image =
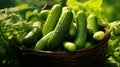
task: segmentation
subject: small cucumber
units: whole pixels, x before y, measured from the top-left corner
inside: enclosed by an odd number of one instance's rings
[[[85,48],[88,48],[93,45],[89,42],[86,42]]]
[[[94,33],[98,31],[98,26],[99,28],[97,18],[95,15],[91,14],[87,17],[87,23],[88,33],[93,35]]]
[[[66,36],[67,40],[73,41],[75,39],[77,31],[75,30],[77,30],[77,26],[75,22],[72,22],[69,29],[68,34]]]
[[[93,38],[98,41],[102,40],[105,36],[105,35],[104,31],[98,31],[94,33]]]
[[[76,45],[74,43],[70,42],[65,42],[63,43],[65,50],[67,50],[69,52],[75,52],[76,50]]]
[[[47,18],[50,10],[43,10],[41,11],[40,11],[39,15],[38,13],[39,18],[45,21],[46,21]]]
[[[87,32],[87,24],[86,15],[84,11],[78,11],[76,18],[77,22],[77,32],[76,37],[74,41],[75,45],[76,43],[77,49],[80,49],[84,47],[86,42]]]

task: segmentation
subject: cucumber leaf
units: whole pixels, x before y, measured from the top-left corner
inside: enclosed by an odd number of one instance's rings
[[[101,7],[103,0],[88,0],[90,1],[86,1],[85,4],[92,8],[97,7]]]
[[[103,1],[104,0],[89,0],[85,2],[85,4],[87,12],[92,13],[96,15],[101,18],[102,17],[104,17],[103,14],[104,16],[103,11],[102,5]]]
[[[82,8],[85,8],[83,3],[80,2],[76,0],[67,0],[67,4],[66,2],[67,6],[68,6],[72,8],[74,10]]]
[[[87,12],[87,14],[88,14],[92,13],[101,18],[102,16],[103,18],[103,10],[102,6],[103,0],[87,0],[83,2],[81,2],[77,0],[67,0],[67,6],[71,7],[74,11],[78,10],[77,11],[82,9],[83,10]]]

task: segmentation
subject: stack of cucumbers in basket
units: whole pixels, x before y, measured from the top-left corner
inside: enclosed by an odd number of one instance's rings
[[[86,11],[82,10],[79,10],[79,11],[75,13],[70,7],[66,6],[62,6],[59,4],[55,4],[50,8],[52,9],[45,9],[41,10],[39,14],[39,20],[40,18],[41,22],[36,22],[32,24],[32,28],[34,28],[21,40],[23,41],[19,42],[27,48],[31,48],[35,50],[41,50],[58,51],[62,51],[75,52],[77,50],[91,47],[94,44],[96,44],[100,42],[105,36],[105,31],[104,31],[100,29],[100,25],[98,24],[98,20],[97,16],[91,13],[92,14],[86,14]],[[28,21],[30,19],[32,19],[28,17]]]

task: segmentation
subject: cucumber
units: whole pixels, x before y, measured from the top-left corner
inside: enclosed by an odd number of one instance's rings
[[[43,26],[42,34],[45,35],[51,31],[54,30],[55,27],[58,21],[62,11],[62,6],[59,4],[55,4],[51,9],[46,20],[45,24]]]
[[[105,35],[104,31],[98,31],[94,33],[93,38],[98,41],[102,40],[105,36]]]
[[[47,49],[47,44],[48,40],[52,35],[54,32],[55,31],[52,31],[50,32],[44,36],[38,41],[37,42],[34,48],[36,50],[43,50]]]
[[[24,38],[22,42],[22,43],[25,47],[30,48],[34,46],[35,44],[39,39],[40,38],[42,37],[42,31],[41,26],[41,22],[37,21],[39,22],[34,22],[32,26],[33,28]]]
[[[38,13],[39,18],[45,21],[46,21],[47,18],[50,10],[43,10],[41,11],[40,11],[39,15]]]
[[[97,18],[95,15],[91,14],[87,17],[87,25],[88,33],[92,35],[96,32],[98,31],[98,26],[99,28]]]
[[[69,52],[75,52],[76,50],[76,45],[74,43],[70,42],[65,42],[63,43],[65,50],[67,50]]]
[[[92,46],[91,42],[86,42],[85,48],[90,48],[88,47]]]
[[[30,11],[26,12],[26,17],[25,15],[27,22],[31,21],[35,21],[38,20],[36,21],[40,20],[38,18],[38,9],[36,9],[32,12]]]
[[[84,11],[78,11],[76,16],[77,26],[77,31],[76,38],[75,38],[74,42],[76,45],[78,50],[79,49],[80,49],[84,47],[86,42],[87,32],[87,22],[86,15]]]
[[[59,48],[60,45],[61,47],[61,42],[62,44],[64,37],[65,39],[65,36],[67,33],[69,29],[69,27],[71,23],[73,18],[73,14],[71,10],[69,9],[64,9],[63,8],[62,13],[58,22],[54,30],[54,33],[53,34],[48,41],[47,48],[50,50],[55,50]]]
[[[77,31],[75,30],[77,30],[77,26],[75,22],[72,22],[70,26],[69,30],[66,36],[66,39],[72,41],[75,39]]]

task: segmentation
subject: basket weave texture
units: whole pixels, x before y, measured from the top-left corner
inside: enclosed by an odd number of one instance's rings
[[[17,45],[18,43],[17,44],[16,39],[13,38],[9,41],[11,42],[11,46],[16,50],[17,55],[19,59],[20,64],[21,66],[19,67],[104,67],[104,63],[106,59],[107,43],[109,39],[110,33],[107,29],[105,32],[106,34],[105,38],[97,44],[92,46],[91,47],[78,50],[77,51],[73,53],[69,53],[65,51],[51,51],[37,50],[39,51],[27,48],[24,48]]]

